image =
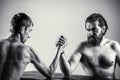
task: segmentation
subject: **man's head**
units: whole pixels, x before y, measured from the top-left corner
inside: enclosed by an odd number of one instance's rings
[[[12,27],[11,32],[15,35],[20,34],[21,39],[21,43],[22,41],[24,43],[29,37],[30,30],[31,32],[32,30],[33,23],[30,17],[24,13],[17,13],[19,14],[15,14],[12,19],[11,21],[11,25]]]
[[[88,32],[88,42],[92,43],[94,45],[99,45],[103,38],[103,37],[105,34],[108,28],[107,22],[106,21],[101,14],[93,13],[95,14],[92,14],[87,18],[85,23],[85,27]]]

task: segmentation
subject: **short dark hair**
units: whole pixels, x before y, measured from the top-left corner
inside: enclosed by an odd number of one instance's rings
[[[101,28],[105,26],[105,32],[103,34],[104,36],[106,32],[108,28],[108,27],[107,23],[105,19],[101,14],[97,13],[94,13],[89,16],[87,18],[85,22],[85,23],[88,22],[92,23],[96,21],[99,21],[100,24],[99,24]]]
[[[24,25],[26,28],[31,26],[32,25],[33,27],[33,23],[30,17],[24,13],[18,13],[14,15],[11,21],[12,28],[14,33],[16,34],[19,33],[19,32]]]

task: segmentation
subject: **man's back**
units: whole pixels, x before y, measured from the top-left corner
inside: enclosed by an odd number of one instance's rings
[[[11,40],[9,39],[5,39],[7,40],[2,40],[0,43],[0,80],[19,80],[24,71],[24,70],[29,62],[30,62],[30,56],[27,50],[26,51],[26,47],[25,45],[21,43],[11,39]]]

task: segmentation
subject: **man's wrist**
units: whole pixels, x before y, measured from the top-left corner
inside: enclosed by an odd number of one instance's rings
[[[64,50],[60,53],[63,54],[64,54]]]

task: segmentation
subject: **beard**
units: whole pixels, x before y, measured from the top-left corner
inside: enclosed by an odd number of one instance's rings
[[[95,35],[89,36],[88,39],[88,43],[93,46],[99,46],[103,38],[103,35],[101,33],[99,36]]]

